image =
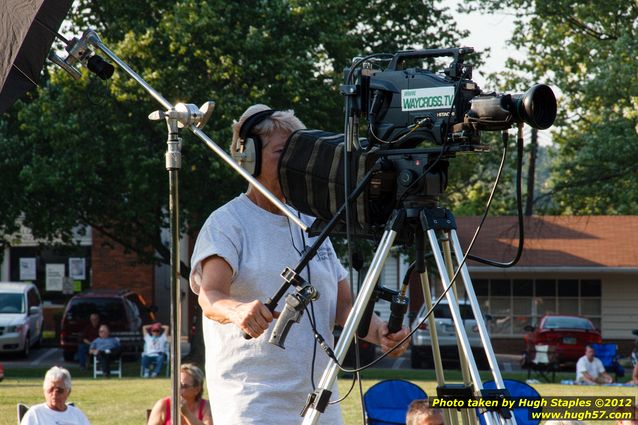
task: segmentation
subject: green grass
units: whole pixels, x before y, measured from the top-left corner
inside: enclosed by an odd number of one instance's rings
[[[165,378],[153,379],[142,379],[137,376],[139,372],[139,363],[125,363],[124,378],[98,379],[94,381],[88,372],[72,368],[73,382],[73,390],[69,399],[85,412],[94,425],[104,425],[145,424],[146,412],[156,400],[170,394],[170,380]],[[45,368],[6,369],[6,378],[0,385],[0,425],[14,425],[16,421],[16,403],[36,404],[43,401],[42,378],[46,370]],[[433,371],[411,370],[395,370],[375,369],[364,373],[362,382],[363,392],[382,379],[396,378],[413,381],[431,395],[436,394],[436,384]],[[533,385],[542,396],[635,396],[637,392],[635,387],[591,387],[550,384],[537,384]],[[342,404],[343,414],[347,425],[357,425],[362,423],[358,386],[355,386],[351,394]],[[351,379],[341,378],[339,382],[340,393],[344,395],[350,386]],[[525,380],[527,374],[523,373],[503,373],[504,378]],[[446,374],[447,382],[458,382],[460,375],[457,371],[451,371]],[[572,374],[557,374],[557,380],[571,378]],[[604,425],[614,423],[598,421],[596,424]],[[491,379],[486,372],[483,379]],[[298,406],[284,406],[296,410]]]

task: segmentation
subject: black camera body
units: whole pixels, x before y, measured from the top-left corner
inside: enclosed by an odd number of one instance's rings
[[[556,116],[556,100],[551,89],[545,85],[535,85],[524,94],[483,93],[471,79],[472,69],[464,63],[465,55],[473,53],[473,48],[451,48],[396,52],[383,70],[374,70],[364,65],[371,57],[359,60],[348,70],[341,92],[347,96],[346,113],[349,118],[358,116],[368,122],[366,141],[355,141],[360,147],[350,154],[349,181],[351,185],[370,172],[372,176],[366,188],[352,206],[354,224],[363,234],[378,234],[394,209],[432,206],[447,187],[448,160],[460,152],[480,152],[488,149],[480,143],[480,131],[497,131],[526,123],[534,128],[545,129],[552,125]],[[291,135],[281,156],[279,167],[280,184],[288,203],[300,211],[327,222],[332,218],[346,199],[343,159],[346,151],[344,135],[317,130],[300,130]],[[452,56],[451,65],[438,73],[422,68],[405,66],[416,59],[429,61],[442,56]]]
[[[382,71],[359,70],[357,77],[358,93],[361,97],[355,103],[362,106],[361,112],[369,123],[368,140],[374,145],[395,144],[394,148],[401,147],[414,147],[424,141],[442,145],[446,136],[451,133],[451,126],[463,121],[465,113],[471,106],[470,100],[481,93],[477,84],[471,80],[472,69],[464,64],[464,55],[474,52],[472,48],[457,48],[455,49],[434,49],[398,52],[393,57],[388,67]],[[442,74],[421,68],[403,68],[408,60],[434,58],[440,56],[453,56],[452,64]]]

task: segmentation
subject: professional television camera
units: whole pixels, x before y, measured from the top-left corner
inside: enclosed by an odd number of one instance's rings
[[[366,187],[353,205],[353,224],[361,234],[378,235],[392,211],[400,207],[432,205],[447,186],[448,160],[459,152],[483,152],[488,148],[480,143],[480,132],[502,130],[524,123],[539,129],[546,129],[553,124],[556,114],[556,98],[547,85],[535,85],[524,94],[483,93],[471,78],[472,68],[464,64],[465,56],[473,52],[473,48],[451,48],[395,52],[385,70],[375,70],[363,66],[377,54],[359,60],[347,71],[342,93],[350,98],[348,115],[368,121],[367,138],[360,141],[352,154],[352,166],[349,173],[350,183],[360,181],[369,171],[372,175]],[[298,210],[326,221],[331,219],[345,200],[343,157],[345,149],[344,136],[317,130],[301,130],[291,136],[282,155],[279,171],[282,188],[288,202]],[[452,56],[452,63],[440,73],[427,69],[405,67],[406,62],[430,59]]]

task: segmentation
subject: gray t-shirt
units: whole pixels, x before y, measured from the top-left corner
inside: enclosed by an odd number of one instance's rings
[[[268,343],[275,322],[258,339],[244,340],[239,328],[233,324],[221,324],[203,317],[203,326],[206,349],[206,381],[215,425],[277,424],[282,425],[302,423],[299,413],[304,405],[308,394],[313,390],[310,378],[315,339],[305,312],[299,324],[293,324],[285,341],[285,350]],[[222,257],[234,271],[230,292],[231,297],[243,302],[258,300],[264,301],[274,295],[283,282],[280,273],[287,267],[294,268],[300,260],[303,243],[300,229],[285,216],[273,214],[255,205],[246,195],[242,194],[211,214],[198,236],[191,262],[190,286],[195,293],[199,292],[203,260],[214,255]],[[310,263],[310,282],[321,294],[313,306],[319,332],[332,347],[339,280],[346,279],[347,273],[338,260],[331,244],[327,239]],[[329,405],[320,418],[320,423],[338,425],[343,422],[339,405]],[[314,381],[317,385],[328,362],[328,358],[318,346],[314,370]],[[277,311],[281,311],[286,297],[279,301]],[[312,218],[302,215],[302,220],[310,225]],[[305,268],[301,276],[308,281],[308,272]],[[306,238],[306,245],[311,246],[314,238]],[[335,388],[332,399],[338,398]]]

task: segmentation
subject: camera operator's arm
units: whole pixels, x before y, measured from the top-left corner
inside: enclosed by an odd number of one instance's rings
[[[202,276],[198,300],[205,316],[210,319],[223,324],[232,323],[253,338],[257,338],[267,329],[269,324],[273,319],[273,315],[261,301],[257,300],[246,303],[239,302],[230,296],[230,289],[232,282],[232,270],[229,264],[219,256],[211,256],[202,261]]]
[[[393,334],[389,334],[387,323],[381,320],[376,314],[372,314],[368,335],[363,339],[381,347],[384,352],[392,348],[409,333],[409,329],[405,327],[399,331]],[[339,283],[337,306],[336,323],[341,326],[344,326],[352,307],[351,294],[348,282],[342,279]],[[409,341],[402,345],[391,353],[391,356],[400,356],[408,349]]]

